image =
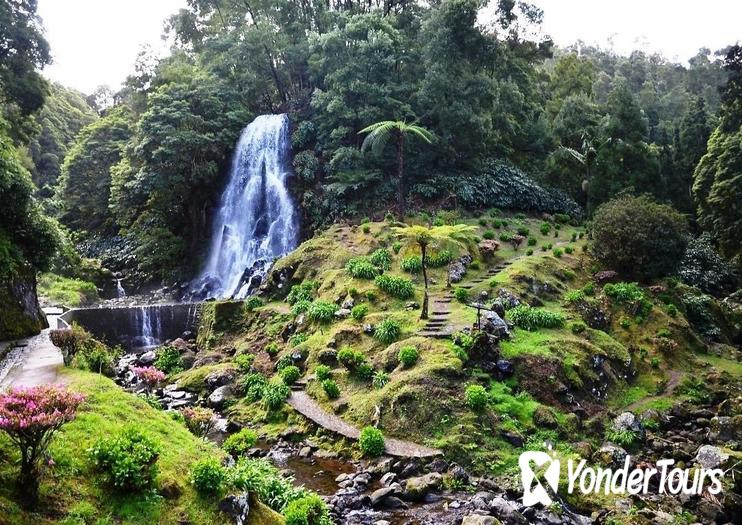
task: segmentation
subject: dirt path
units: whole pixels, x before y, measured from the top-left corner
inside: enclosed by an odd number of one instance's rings
[[[641,407],[651,400],[654,399],[662,398],[673,395],[674,392],[683,376],[682,373],[676,370],[669,370],[668,372],[669,378],[663,394],[659,396],[653,396],[639,400],[627,406],[622,410],[627,411],[633,411]]]
[[[360,435],[360,431],[340,418],[327,412],[304,391],[293,391],[287,402],[298,412],[319,426],[350,439],[357,440]],[[385,438],[386,448],[386,453],[393,456],[404,457],[430,457],[442,455],[442,451],[413,443],[391,438]]]

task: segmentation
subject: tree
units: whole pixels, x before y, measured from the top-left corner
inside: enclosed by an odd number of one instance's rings
[[[472,240],[472,234],[477,228],[462,224],[438,226],[430,228],[418,225],[414,225],[394,228],[396,236],[409,246],[415,246],[420,249],[422,269],[424,281],[424,296],[421,314],[421,319],[427,319],[429,306],[427,266],[428,250],[431,246],[441,250],[449,246],[456,248],[465,248]]]
[[[693,182],[693,173],[702,156],[706,153],[707,143],[712,130],[709,124],[709,116],[706,111],[704,99],[697,96],[689,108],[680,125],[677,141],[675,161],[678,173],[677,178],[670,186],[672,200],[681,211],[693,213],[692,193],[691,189]]]
[[[0,395],[0,430],[4,431],[19,450],[21,455],[20,472],[18,482],[19,491],[28,506],[33,507],[37,502],[40,472],[40,461],[45,454],[56,431],[75,417],[77,409],[84,399],[84,395],[70,392],[60,386],[48,384],[30,388],[23,387],[12,389],[8,392]]]
[[[362,147],[363,150],[370,148],[379,154],[388,141],[393,136],[396,145],[398,210],[401,217],[405,217],[406,207],[406,194],[404,176],[404,153],[406,136],[416,137],[429,144],[433,143],[434,135],[423,127],[401,121],[381,121],[362,129],[359,134],[368,134],[364,140]]]

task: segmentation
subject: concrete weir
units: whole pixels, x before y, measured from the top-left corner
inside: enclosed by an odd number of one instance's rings
[[[72,309],[58,317],[58,328],[64,328],[76,323],[83,327],[95,337],[113,345],[121,345],[128,349],[133,349],[154,346],[179,337],[186,331],[196,332],[198,325],[200,309],[200,303],[176,303],[172,304],[157,304],[134,306],[82,308]]]

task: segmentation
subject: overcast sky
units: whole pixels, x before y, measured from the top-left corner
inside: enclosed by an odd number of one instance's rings
[[[560,45],[567,45],[579,39],[604,45],[611,41],[618,52],[625,53],[637,48],[661,52],[670,58],[685,62],[701,47],[718,49],[742,39],[742,0],[705,0],[701,2],[684,0],[530,0],[545,10],[544,30]],[[167,47],[161,38],[164,19],[186,4],[186,0],[39,0],[39,13],[42,17],[55,62],[44,71],[49,78],[88,93],[103,83],[116,88],[132,70],[138,52],[145,43],[164,54]]]

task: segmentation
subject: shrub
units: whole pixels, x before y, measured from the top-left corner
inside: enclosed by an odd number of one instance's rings
[[[286,385],[293,385],[301,376],[301,370],[297,366],[291,365],[281,369],[279,374],[281,378]]]
[[[401,327],[399,323],[393,319],[389,318],[386,318],[378,324],[374,332],[374,337],[383,344],[390,344],[395,341],[398,340],[401,335]]]
[[[542,328],[559,328],[564,325],[565,320],[564,315],[557,313],[548,311],[540,308],[536,308],[525,305],[520,305],[508,311],[508,315],[513,322],[518,326],[527,330],[532,331]]]
[[[589,282],[583,287],[583,291],[586,296],[594,296],[595,292],[595,286],[593,282]]]
[[[527,248],[526,255],[529,256],[533,255],[534,252],[533,249],[529,248],[528,250]]]
[[[149,391],[156,387],[160,383],[165,380],[165,373],[154,367],[134,367],[132,370],[135,376],[146,388]]]
[[[571,324],[570,327],[571,331],[575,334],[579,334],[585,332],[587,328],[586,324],[583,322],[579,321]]]
[[[622,274],[644,280],[660,277],[671,273],[676,269],[684,254],[687,242],[687,225],[682,215],[669,206],[657,203],[646,197],[625,196],[610,201],[600,206],[595,212],[592,223],[593,244],[592,251],[596,259],[605,266],[613,269]]]
[[[195,462],[191,469],[191,482],[200,494],[216,494],[220,492],[227,478],[227,470],[216,458],[206,457]]]
[[[353,307],[351,311],[351,315],[354,320],[361,321],[368,314],[369,308],[367,304],[358,304]]]
[[[368,257],[355,257],[350,259],[346,265],[346,269],[351,276],[355,278],[365,279],[369,280],[374,278],[380,273],[378,268],[372,263]]]
[[[274,342],[269,343],[264,347],[264,351],[270,356],[273,357],[277,355],[280,350],[278,343],[274,341]]]
[[[585,300],[585,294],[583,290],[578,289],[576,290],[572,290],[566,293],[564,297],[564,300],[569,303],[577,303],[581,302]]]
[[[360,365],[366,362],[366,356],[361,352],[353,349],[349,347],[345,347],[338,351],[337,357],[338,361],[347,369],[352,372],[356,370]]]
[[[61,349],[65,365],[102,374],[110,377],[114,375],[116,362],[122,351],[118,348],[111,349],[103,343],[93,338],[91,334],[74,322],[70,329],[56,330],[50,330],[50,337],[53,344]]]
[[[320,383],[323,389],[328,398],[333,400],[338,398],[340,395],[340,390],[337,384],[334,380],[330,379],[325,379]]]
[[[33,387],[16,387],[0,395],[0,430],[4,432],[19,450],[23,459],[20,465],[18,486],[27,497],[27,502],[32,506],[36,502],[38,491],[40,473],[39,462],[46,453],[54,433],[66,423],[75,418],[77,409],[84,400],[84,395],[70,392],[60,386],[46,384]]]
[[[619,325],[624,329],[628,329],[631,325],[631,323],[630,319],[624,317],[619,321]]]
[[[528,246],[535,246],[537,243],[537,239],[534,237],[528,237],[528,238],[527,242]]]
[[[364,294],[368,302],[373,303],[377,300],[377,295],[375,291],[371,290],[367,290]]]
[[[396,240],[392,246],[392,249],[395,254],[398,254],[403,246],[402,242]]]
[[[337,309],[336,305],[332,302],[321,300],[315,300],[311,305],[307,313],[310,320],[316,322],[323,324],[329,324],[334,318],[334,314]]]
[[[166,374],[174,374],[183,370],[183,367],[179,350],[171,346],[164,346],[159,349],[157,353],[157,357],[154,363],[154,366]]]
[[[372,383],[373,387],[377,389],[383,388],[390,381],[390,377],[388,373],[384,371],[378,371],[373,374]]]
[[[372,457],[379,457],[384,453],[385,447],[385,441],[382,432],[378,429],[374,427],[364,427],[360,433],[359,444],[360,449],[365,456]]]
[[[284,403],[291,393],[290,388],[282,382],[277,382],[273,381],[266,384],[263,393],[263,402],[267,410],[272,411],[276,411],[283,407]]]
[[[189,407],[182,410],[182,412],[186,426],[193,434],[199,437],[205,437],[215,426],[217,419],[216,414],[212,409],[205,407]]]
[[[369,224],[363,224],[362,229],[363,233],[366,234],[370,233],[370,231],[371,229]]]
[[[676,317],[678,314],[678,308],[673,304],[669,304],[667,307],[667,313],[672,317]]]
[[[485,218],[483,217],[478,220],[479,225],[483,227],[486,227],[488,223],[488,220]]]
[[[254,310],[263,306],[263,302],[260,298],[255,296],[250,296],[247,300],[245,304],[247,311],[250,312]]]
[[[262,399],[267,380],[262,374],[257,373],[253,373],[246,376],[242,384],[244,390],[246,394],[246,398],[251,402],[255,402]]]
[[[405,257],[401,262],[400,266],[402,270],[408,273],[416,274],[421,273],[422,269],[422,257],[414,255],[413,256]]]
[[[357,366],[354,372],[355,377],[364,381],[367,381],[372,379],[374,372],[374,370],[372,366],[365,361]]]
[[[409,299],[414,297],[414,287],[412,282],[409,278],[386,275],[380,275],[375,278],[376,286],[386,293],[398,299]]]
[[[491,224],[493,228],[498,229],[502,228],[503,224],[501,220],[497,219],[496,219],[492,221]]]
[[[138,491],[149,488],[152,484],[157,474],[157,461],[159,457],[160,446],[137,427],[127,427],[117,435],[97,441],[90,450],[91,457],[95,465],[103,474],[107,482],[123,492]]]
[[[570,242],[575,242],[577,239],[577,233],[573,232],[571,236]]]
[[[500,216],[502,212],[501,211],[499,208],[491,208],[488,213],[489,213],[490,217],[496,217]]]
[[[522,227],[518,227],[516,231],[517,231],[518,234],[524,237],[528,237],[530,234],[530,230],[526,227],[520,226]]]
[[[541,234],[545,236],[549,234],[551,230],[551,226],[548,222],[543,222],[540,226],[539,230]]]
[[[244,428],[238,432],[231,435],[226,438],[222,446],[226,452],[235,457],[243,455],[256,445],[258,436],[252,429]]]
[[[289,338],[289,344],[294,347],[298,346],[303,343],[308,339],[308,335],[305,333],[296,333]],[[274,356],[277,354],[272,354],[270,355]]]
[[[391,267],[392,258],[388,251],[382,248],[376,250],[370,255],[369,259],[372,264],[378,268],[385,270],[389,270]]]
[[[408,368],[412,366],[418,361],[419,355],[417,348],[413,346],[405,346],[400,349],[398,354],[398,358],[403,367]]]
[[[308,311],[311,306],[311,301],[305,300],[299,300],[293,305],[292,310],[292,315],[297,316]]]
[[[469,297],[469,291],[466,289],[461,287],[457,287],[454,292],[454,297],[455,295],[456,300],[462,303],[466,303]]]
[[[315,367],[314,371],[316,379],[320,381],[331,378],[332,374],[331,368],[329,366],[320,364]]]
[[[468,385],[465,391],[465,399],[466,403],[472,410],[479,411],[483,410],[488,403],[489,399],[488,393],[484,387],[480,385]]]
[[[618,429],[608,428],[605,433],[605,439],[611,442],[620,446],[627,447],[632,445],[636,441],[637,437],[636,433],[632,430],[627,428],[628,429],[616,430]]]
[[[545,252],[549,249],[549,245],[544,244],[544,245],[541,246],[541,251],[544,252]]]
[[[243,373],[247,373],[251,371],[255,356],[252,354],[243,353],[235,356],[234,362],[238,369]]]
[[[513,239],[514,235],[510,232],[502,232],[499,236],[499,240],[503,242],[509,242]]]
[[[571,219],[570,215],[561,213],[556,213],[554,217],[555,217],[555,221],[559,224],[565,224],[569,223]]]
[[[553,255],[558,258],[561,258],[563,254],[563,253],[562,249],[558,248],[557,248],[553,250]]]
[[[564,252],[567,254],[571,254],[574,252],[574,248],[570,246],[566,246],[564,249]]]
[[[283,512],[286,525],[324,525],[330,523],[327,507],[323,500],[317,494],[311,494],[304,497],[291,501]]]
[[[644,292],[640,286],[636,283],[630,283],[621,282],[617,283],[609,283],[604,286],[603,291],[607,296],[613,299],[616,303],[623,304],[629,304],[644,299]]]
[[[482,235],[483,238],[489,240],[491,240],[495,238],[495,232],[492,230],[486,230]]]
[[[715,250],[712,244],[710,234],[705,232],[698,238],[690,239],[678,272],[681,280],[685,283],[698,288],[707,293],[719,296],[734,290],[737,282],[731,265],[724,260]]]
[[[313,293],[317,285],[316,281],[305,281],[297,285],[293,285],[286,299],[288,303],[293,305],[300,301],[306,301],[311,302],[313,298]]]
[[[262,502],[277,512],[283,512],[290,502],[307,496],[309,492],[301,487],[295,487],[292,478],[281,474],[267,459],[240,458],[231,473],[232,484],[236,490],[252,493]]]

